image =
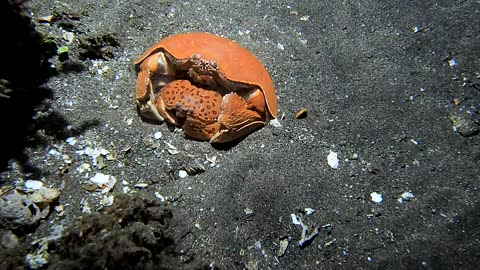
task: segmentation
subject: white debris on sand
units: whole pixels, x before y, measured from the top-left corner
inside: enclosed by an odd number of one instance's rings
[[[79,173],[83,173],[87,171],[90,171],[90,164],[86,163],[85,163],[83,164],[82,164],[78,167],[77,167],[76,171]]]
[[[82,199],[80,203],[82,205],[82,209],[81,212],[84,213],[91,214],[91,208],[89,203],[86,199]]]
[[[62,154],[56,150],[54,149],[50,149],[48,153],[51,155],[56,156],[61,156]]]
[[[114,186],[116,182],[116,181],[115,177],[101,173],[96,173],[94,177],[90,178],[90,181],[98,185],[102,189],[101,193],[104,194],[108,193]]]
[[[371,199],[373,202],[380,203],[383,201],[383,195],[376,192],[372,192],[371,194],[370,192]]]
[[[306,214],[309,215],[311,215],[316,211],[312,208],[306,208],[304,209]]]
[[[102,162],[98,159],[102,156],[106,156],[111,153],[107,149],[101,148],[95,148],[87,147],[83,150],[76,151],[77,154],[82,155],[86,155],[91,157],[92,159],[92,163],[94,166],[98,166],[96,165],[100,162]]]
[[[148,183],[136,183],[134,186],[134,187],[139,189],[143,189],[147,187],[148,187]]]
[[[155,132],[154,134],[154,138],[157,139],[163,138],[162,137],[162,133],[160,132]]]
[[[301,223],[295,214],[292,213],[291,215],[292,221],[293,224],[296,225],[300,225]]]
[[[28,180],[24,182],[24,187],[27,189],[33,190],[37,190],[43,187],[43,182],[36,180]]]
[[[70,137],[66,139],[66,141],[69,145],[74,146],[77,142],[77,141],[74,137]]]
[[[401,203],[405,203],[403,202],[409,201],[415,198],[415,195],[413,193],[409,192],[405,192],[400,195],[400,198],[398,198],[398,202]]]
[[[338,156],[336,152],[330,151],[329,155],[327,157],[327,162],[330,167],[334,169],[338,169],[339,165],[339,163]]]
[[[114,196],[112,195],[110,196],[105,196],[100,202],[101,205],[105,206],[109,206],[113,205],[114,200]]]
[[[271,120],[270,119],[269,125],[273,126],[275,128],[281,128],[282,126],[282,125],[278,119],[276,118]]]
[[[453,58],[449,60],[448,59],[448,63],[450,67],[456,66],[457,64],[457,59],[455,58]]]
[[[185,170],[179,170],[178,175],[180,178],[186,178],[188,174]]]
[[[299,246],[304,246],[304,245],[312,240],[318,235],[318,227],[315,227],[311,233],[307,235],[307,234],[309,227],[304,224],[301,218],[292,213],[291,216],[293,224],[302,227],[302,234],[301,238],[298,243],[299,243]]]
[[[179,150],[173,145],[167,142],[165,142],[166,146],[167,146],[167,150],[169,154],[174,155],[179,153]]]
[[[248,215],[246,216],[251,215],[253,214],[253,210],[249,208],[245,208],[244,211],[245,215]]]

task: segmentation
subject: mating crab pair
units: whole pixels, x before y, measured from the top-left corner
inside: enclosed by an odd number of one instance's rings
[[[182,128],[187,135],[193,138],[213,142],[228,142],[242,137],[264,125],[268,121],[277,117],[277,99],[272,81],[267,71],[257,58],[247,50],[233,41],[209,33],[189,33],[175,35],[162,40],[150,48],[136,60],[135,64],[139,65],[139,70],[136,89],[136,98],[140,111],[145,117],[160,121],[167,121]]]

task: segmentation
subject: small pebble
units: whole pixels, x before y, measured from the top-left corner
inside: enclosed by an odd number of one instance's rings
[[[185,170],[179,170],[178,175],[180,178],[186,178],[188,174]]]

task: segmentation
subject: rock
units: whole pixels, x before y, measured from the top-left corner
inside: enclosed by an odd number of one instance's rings
[[[458,113],[451,113],[449,117],[453,125],[453,129],[461,135],[465,137],[468,137],[473,136],[479,133],[480,129],[479,130],[479,125],[475,123],[472,119],[467,118],[466,115],[462,115]]]
[[[23,227],[27,227],[36,224],[41,218],[41,211],[39,207],[30,200],[27,196],[21,195],[17,193],[13,193],[5,196],[0,199],[0,226],[7,229],[18,229]]]

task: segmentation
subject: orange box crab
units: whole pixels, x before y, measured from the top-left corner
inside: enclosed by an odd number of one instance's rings
[[[219,143],[227,142],[241,138],[261,127],[270,120],[277,118],[277,99],[272,79],[261,62],[251,53],[247,49],[228,39],[207,33],[187,33],[174,35],[163,39],[151,47],[134,62],[139,68],[136,89],[136,99],[140,112],[144,117],[159,121],[166,121],[183,129],[185,134],[195,139]]]

